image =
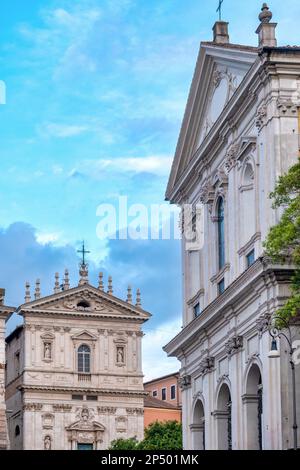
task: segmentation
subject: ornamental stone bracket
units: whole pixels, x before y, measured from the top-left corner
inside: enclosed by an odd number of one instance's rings
[[[256,328],[259,333],[260,337],[261,336],[267,331],[268,331],[271,314],[269,313],[265,313],[259,317],[257,321],[256,319]]]
[[[225,156],[225,160],[224,167],[227,174],[233,169],[237,162],[237,158],[238,152],[239,147],[238,144],[232,144],[228,149]]]
[[[279,114],[280,117],[297,117],[298,115],[298,108],[296,103],[295,103],[290,99],[288,99],[278,98],[277,103],[277,107]]]
[[[267,117],[267,106],[264,104],[257,109],[257,111],[255,119],[255,123],[258,130],[260,132],[263,127],[266,123]]]
[[[240,351],[243,347],[243,337],[241,336],[234,336],[225,343],[225,348],[228,356],[230,357]]]
[[[135,416],[143,416],[144,414],[144,409],[142,408],[126,408],[126,411],[128,415]]]
[[[23,411],[41,411],[43,408],[43,404],[39,403],[27,403],[23,405]]]
[[[215,362],[215,358],[211,356],[208,356],[200,362],[200,373],[204,375],[213,371],[214,370]]]
[[[225,382],[229,380],[229,374],[224,374],[220,376],[217,380],[217,384],[220,385],[221,382]]]
[[[97,408],[98,414],[105,415],[115,415],[117,410],[117,408],[115,407],[110,407],[104,406],[106,407],[99,407]]]
[[[213,203],[215,199],[215,189],[211,182],[210,181],[206,181],[203,185],[200,190],[200,195],[199,193],[201,203],[209,205],[209,209],[211,213]]]
[[[179,386],[181,389],[182,390],[186,390],[191,387],[191,375],[184,375],[180,377],[178,381]]]

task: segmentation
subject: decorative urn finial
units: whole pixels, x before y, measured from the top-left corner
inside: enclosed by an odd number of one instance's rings
[[[270,11],[268,6],[267,3],[263,3],[263,4],[260,15],[259,14],[259,19],[261,22],[262,23],[269,23],[271,20],[273,16],[272,12]]]

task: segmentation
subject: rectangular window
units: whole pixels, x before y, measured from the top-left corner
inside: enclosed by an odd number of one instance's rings
[[[83,400],[83,397],[85,396],[81,395],[72,395],[72,400]]]
[[[246,256],[247,266],[248,267],[250,267],[255,261],[255,251],[254,249]]]
[[[153,391],[152,394],[153,397],[157,397],[158,393],[157,391]]]
[[[173,385],[171,387],[171,400],[175,400],[176,398],[176,387],[177,386]]]
[[[201,310],[200,305],[198,302],[194,307],[194,316],[197,317],[201,314]]]
[[[165,401],[166,399],[166,388],[162,388],[162,400]]]
[[[88,400],[86,401],[97,401],[98,399],[99,398],[95,395],[87,395],[86,399]]]
[[[218,284],[218,293],[219,295],[223,294],[223,293],[225,290],[225,281],[223,278]]]

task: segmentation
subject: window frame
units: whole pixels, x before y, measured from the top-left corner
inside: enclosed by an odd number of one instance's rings
[[[172,384],[170,388],[170,400],[176,400],[177,396],[177,393],[176,384]],[[174,390],[174,398],[172,398],[172,390]]]
[[[80,374],[91,374],[91,347],[86,344],[82,344],[78,347],[77,352],[77,372]],[[85,347],[89,350],[87,351],[80,351],[80,349]],[[80,365],[80,361],[82,361],[82,371]],[[81,358],[82,355],[82,360]],[[87,366],[88,363],[88,368]]]
[[[161,400],[163,401],[167,401],[167,388],[165,387],[164,386],[161,390]],[[165,396],[163,399],[164,394]]]

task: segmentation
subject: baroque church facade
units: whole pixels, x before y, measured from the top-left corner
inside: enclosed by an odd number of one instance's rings
[[[7,347],[6,400],[11,450],[93,450],[107,449],[112,440],[136,436],[139,441],[143,438],[144,419],[143,414],[145,394],[143,384],[141,346],[143,334],[141,330],[142,325],[151,315],[141,308],[140,292],[137,291],[136,303],[132,298],[132,289],[128,288],[127,300],[123,301],[113,295],[112,278],[108,279],[108,290],[104,291],[103,274],[99,274],[99,284],[96,288],[89,283],[87,263],[81,263],[79,285],[71,288],[67,270],[62,285],[56,273],[53,296],[41,297],[40,281],[37,281],[33,300],[30,291],[30,285],[26,285],[25,303],[17,309],[17,313],[23,317],[24,323],[6,338]]]
[[[183,227],[185,227],[185,207],[192,206],[192,226],[198,226],[198,219],[202,220],[202,242],[197,243],[197,234],[193,243],[184,236],[182,242],[184,287],[183,328],[164,348],[168,355],[177,357],[181,362],[181,375],[184,449],[287,449],[293,447],[292,383],[288,348],[283,337],[278,343],[280,358],[270,359],[271,339],[269,331],[270,320],[289,295],[289,285],[292,272],[291,266],[274,265],[264,256],[263,243],[270,228],[279,221],[280,211],[273,210],[269,196],[279,176],[287,171],[297,160],[299,153],[300,111],[300,47],[277,47],[276,24],[272,22],[272,14],[265,3],[259,16],[260,23],[256,32],[260,38],[258,48],[230,43],[227,23],[222,21],[215,23],[213,42],[201,42],[198,58],[165,198],[183,208]],[[297,403],[300,401],[300,376],[298,367],[296,377]],[[294,326],[292,330],[294,341],[298,329]]]

